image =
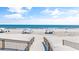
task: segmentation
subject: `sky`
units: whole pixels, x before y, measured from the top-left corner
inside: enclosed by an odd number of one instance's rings
[[[0,7],[0,24],[35,24],[33,25],[37,24],[35,25],[39,24],[40,26],[40,24],[49,25],[79,25],[79,7]]]

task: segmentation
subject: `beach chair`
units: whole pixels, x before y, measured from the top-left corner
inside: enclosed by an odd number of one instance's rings
[[[4,30],[0,29],[0,33],[4,33]]]
[[[22,33],[23,34],[29,34],[33,31],[30,29],[24,29]]]
[[[47,30],[46,29],[45,34],[53,34],[53,31]]]
[[[10,32],[8,29],[4,28],[0,28],[0,33]]]
[[[53,50],[48,40],[44,37],[43,40],[44,38],[44,42],[42,42],[42,43],[44,47],[45,51],[53,51]]]

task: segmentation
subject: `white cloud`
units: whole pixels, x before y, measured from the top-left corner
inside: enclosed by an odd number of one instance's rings
[[[8,11],[10,12],[21,13],[19,14],[24,13],[28,11],[21,8],[23,7],[7,7],[10,9]]]
[[[46,14],[51,15],[56,18],[60,15],[64,13],[65,12],[58,10],[60,9],[49,10],[51,9],[46,9],[40,12],[43,14]]]
[[[43,13],[51,15],[61,15],[63,12],[57,9],[52,10],[48,9],[43,10],[41,13]]]
[[[57,17],[60,17],[60,14],[61,16],[68,15],[65,17],[66,18],[66,17],[73,17],[74,16],[74,17],[79,17],[79,10],[76,9],[60,10],[56,8],[56,9],[53,10],[52,9],[45,9],[45,10],[41,11],[42,14],[52,15],[53,18],[57,18]],[[75,16],[74,15],[75,15]]]
[[[11,15],[6,15],[3,17],[14,19],[24,19],[24,17],[20,14],[9,14]]]
[[[31,7],[25,7],[30,10],[33,8]]]
[[[54,15],[53,18],[57,18],[58,16],[59,15]]]
[[[8,18],[12,18],[15,19],[13,18],[18,19],[24,19],[23,15],[26,11],[27,12],[33,8],[31,7],[25,7],[23,10],[23,7],[8,7],[8,11],[12,13],[13,14],[5,15],[4,16],[4,17]]]
[[[79,10],[71,10],[67,11],[68,13],[69,15],[69,13],[73,15],[73,14],[78,15],[79,14]]]
[[[61,15],[63,12],[57,9],[56,9],[52,11],[51,10],[51,15]]]
[[[48,9],[46,9],[44,10],[39,13],[46,14],[50,14],[52,11]]]
[[[18,13],[23,13],[27,12],[33,8],[31,7],[25,7],[25,9],[22,8],[24,7],[7,7],[10,9],[7,11]]]

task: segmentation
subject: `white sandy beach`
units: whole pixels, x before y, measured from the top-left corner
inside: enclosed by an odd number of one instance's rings
[[[62,41],[65,40],[67,40],[71,42],[79,43],[79,29],[75,29],[77,28],[73,29],[50,29],[55,33],[51,34],[45,34],[45,29],[32,29],[32,33],[30,34],[22,34],[23,29],[10,29],[9,28],[10,32],[4,33],[0,33],[0,38],[10,39],[24,41],[30,41],[32,37],[35,37],[34,41],[30,48],[30,51],[44,51],[44,47],[42,43],[44,41],[43,37],[46,37],[48,40],[54,52],[55,51],[74,51],[78,50],[69,46],[63,45]],[[24,43],[19,43],[19,44],[16,42],[8,42],[4,44],[7,44],[5,46],[6,48],[10,47],[11,48],[16,48],[23,49],[28,45]],[[2,47],[1,43],[0,42],[0,47]]]

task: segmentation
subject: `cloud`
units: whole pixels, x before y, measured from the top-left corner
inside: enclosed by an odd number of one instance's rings
[[[61,15],[63,12],[57,9],[56,9],[52,11],[51,14],[52,15]]]
[[[9,14],[11,15],[6,15],[3,17],[14,19],[24,19],[24,17],[20,14]]]
[[[44,13],[46,13],[52,15],[61,15],[63,12],[58,9],[50,10],[51,9],[47,9],[42,11]]]
[[[64,18],[69,17],[74,17],[72,16],[76,17],[79,17],[79,10],[77,9],[68,9],[64,10],[60,9],[62,10],[56,8],[56,9],[53,10],[49,8],[48,10],[48,8],[44,10],[39,13],[44,14],[45,14],[49,16],[51,15],[53,18],[63,17],[61,16],[66,17]],[[64,15],[65,15],[66,16],[64,16]]]
[[[58,10],[60,9],[49,10],[51,9],[46,9],[42,11],[39,13],[51,15],[56,18],[60,15],[64,13],[65,12]]]
[[[24,19],[24,18],[23,14],[27,12],[33,8],[31,7],[8,7],[8,11],[12,13],[8,15],[4,15],[4,17],[8,18],[19,19]]]
[[[69,14],[79,15],[79,10],[70,10],[69,9],[68,14],[71,13]]]
[[[31,7],[25,7],[29,10],[31,10],[33,8]]]
[[[13,12],[21,14],[27,12],[29,10],[24,9],[21,7],[8,7],[8,10],[9,12]],[[30,9],[29,7],[28,9]]]
[[[48,9],[46,9],[44,10],[39,13],[46,14],[50,14],[52,11]]]

